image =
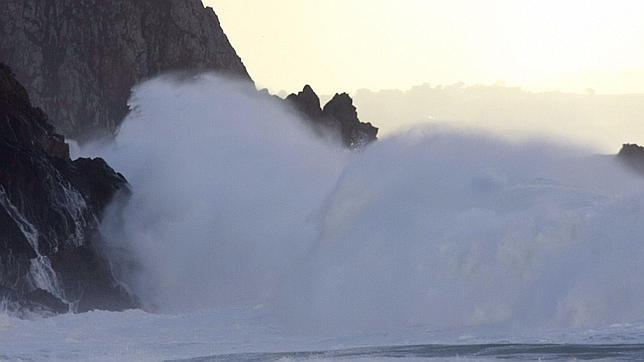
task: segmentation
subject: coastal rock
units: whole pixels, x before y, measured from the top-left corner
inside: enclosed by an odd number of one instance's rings
[[[2,0],[0,5],[0,61],[10,66],[29,93],[35,106],[42,108],[49,116],[57,131],[81,142],[105,135],[112,135],[128,112],[127,103],[132,86],[143,80],[168,71],[198,71],[213,70],[251,81],[247,70],[226,37],[212,8],[205,8],[200,0]]]
[[[316,121],[318,121],[322,119],[324,115],[320,105],[320,100],[318,96],[314,91],[309,85],[305,85],[302,91],[295,94],[291,94],[287,96],[286,101],[291,103],[295,108],[310,119]]]
[[[79,159],[72,161],[63,137],[54,133],[44,112],[32,106],[26,91],[16,80],[8,67],[0,63],[0,297],[6,309],[46,311],[54,313],[70,310],[79,312],[96,309],[119,310],[135,307],[136,303],[112,276],[108,262],[100,252],[101,236],[98,227],[105,208],[117,194],[127,196],[129,192],[125,178],[113,170],[101,159]]]
[[[320,101],[318,96],[310,86],[306,85],[301,92],[295,94],[291,94],[286,98],[286,102],[293,106],[299,113],[312,122],[320,132],[328,132],[329,130],[340,137],[345,146],[353,149],[360,148],[377,139],[378,128],[374,127],[371,123],[364,123],[359,120],[356,108],[353,104],[353,100],[347,93],[337,94],[322,108],[320,108]]]
[[[624,144],[616,157],[626,165],[635,171],[640,173],[644,176],[644,147],[640,146],[636,144]]]

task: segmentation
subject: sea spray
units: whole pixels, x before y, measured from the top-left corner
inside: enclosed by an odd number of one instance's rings
[[[420,324],[438,328],[489,326],[526,329],[601,325],[638,319],[644,316],[644,288],[639,277],[644,274],[644,182],[621,167],[612,157],[594,155],[589,151],[542,142],[509,143],[488,135],[422,128],[381,140],[359,152],[350,152],[317,137],[281,103],[234,82],[209,74],[181,80],[166,77],[152,80],[137,87],[131,101],[132,112],[125,121],[114,144],[95,150],[128,177],[134,196],[103,224],[113,249],[124,280],[149,310],[167,312],[246,305],[261,305],[290,327],[309,330],[385,329]],[[133,258],[123,264],[122,255]]]
[[[127,262],[125,268],[132,267],[140,272],[121,271],[122,277],[139,296],[148,309],[166,311],[260,303],[273,297],[291,263],[304,257],[319,234],[318,209],[332,189],[349,153],[337,145],[324,143],[287,109],[270,97],[260,95],[249,85],[236,83],[210,74],[191,79],[161,78],[142,84],[135,90],[131,103],[132,111],[120,130],[114,144],[100,151],[113,165],[124,173],[132,185],[133,194],[120,217],[123,223],[107,218],[105,231],[119,255],[134,255],[134,262]]]
[[[644,215],[643,181],[621,168],[612,157],[591,155],[586,151],[539,142],[512,144],[487,136],[436,130],[418,129],[406,134],[381,140],[349,163],[327,202],[317,249],[288,284],[298,286],[285,293],[286,304],[285,314],[294,324],[341,329],[346,327],[383,330],[403,325],[427,325],[438,329],[481,325],[524,329],[584,326],[636,320],[644,316],[644,311],[639,302],[644,296],[638,276],[644,269],[644,226],[639,221]]]

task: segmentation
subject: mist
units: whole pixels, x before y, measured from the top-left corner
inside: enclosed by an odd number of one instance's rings
[[[571,147],[547,139],[511,142],[485,132],[441,127],[417,127],[385,137],[359,152],[346,151],[328,139],[316,137],[295,114],[273,98],[257,94],[251,86],[210,74],[186,78],[161,77],[135,87],[129,113],[114,143],[85,150],[100,155],[129,179],[133,193],[129,200],[117,200],[102,226],[116,274],[150,312],[173,313],[236,306],[261,307],[286,326],[303,331],[381,330],[420,324],[438,328],[486,327],[537,328],[603,325],[638,319],[644,311],[644,288],[638,278],[644,271],[644,208],[644,182],[621,166],[613,157],[596,156],[596,150]]]
[[[317,208],[332,188],[347,156],[338,145],[319,142],[303,123],[273,99],[259,95],[251,86],[210,75],[190,79],[174,77],[161,78],[144,83],[135,89],[130,105],[133,110],[120,130],[114,144],[101,151],[113,166],[127,176],[134,194],[122,211],[114,212],[116,218],[105,221],[118,227],[106,227],[106,233],[115,248],[124,250],[121,255],[134,255],[134,264],[142,268],[139,272],[128,270],[124,272],[127,284],[140,296],[145,307],[153,310],[172,311],[239,304],[256,303],[271,296],[290,261],[301,258],[318,233],[315,221]]]
[[[584,327],[636,320],[644,312],[639,301],[644,295],[638,276],[644,267],[642,236],[644,229],[638,221],[642,216],[642,182],[626,172],[611,157],[593,156],[588,151],[555,145],[547,142],[507,143],[488,135],[422,128],[378,142],[348,165],[327,204],[319,245],[305,272],[296,273],[306,293],[290,293],[303,297],[297,306],[304,306],[294,323],[309,315],[334,329],[349,325],[378,330],[399,326],[425,325],[437,328],[457,328],[483,326],[518,329]]]
[[[433,124],[450,124],[456,127],[481,129],[505,137],[528,139],[536,135],[544,137],[557,138],[562,142],[572,142],[594,148],[604,153],[615,153],[623,143],[644,143],[644,133],[640,127],[644,110],[644,95],[638,94],[609,95],[597,94],[591,88],[584,94],[552,92],[530,92],[517,87],[498,85],[486,86],[482,85],[470,86],[459,83],[445,86],[425,84],[402,90],[391,89],[378,91],[360,90],[355,93],[355,102],[362,118],[372,120],[381,127],[384,133],[393,133],[421,122]]]

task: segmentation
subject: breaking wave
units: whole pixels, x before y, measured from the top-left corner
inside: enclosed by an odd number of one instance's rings
[[[258,94],[249,86],[211,75],[203,75],[186,79],[158,78],[137,86],[130,104],[133,110],[124,123],[114,144],[94,150],[129,179],[134,193],[128,203],[117,202],[103,226],[110,243],[114,264],[121,278],[150,311],[174,312],[242,305],[261,305],[279,320],[295,328],[320,329],[386,328],[421,324],[443,328],[461,327],[546,328],[602,325],[644,318],[644,182],[621,167],[613,157],[593,155],[591,151],[539,141],[512,143],[493,136],[435,128],[419,128],[381,140],[359,152],[350,152],[312,134],[300,119],[274,99]]]

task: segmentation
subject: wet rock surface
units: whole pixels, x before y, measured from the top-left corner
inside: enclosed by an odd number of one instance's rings
[[[101,159],[80,159],[72,161],[62,136],[55,134],[44,112],[32,106],[26,91],[16,80],[8,67],[0,64],[0,298],[18,310],[26,308],[57,313],[68,310],[81,311],[96,309],[119,310],[133,307],[137,304],[114,279],[107,261],[100,253],[101,237],[97,227],[105,209],[117,194],[125,195],[129,193],[125,178],[113,170]]]

